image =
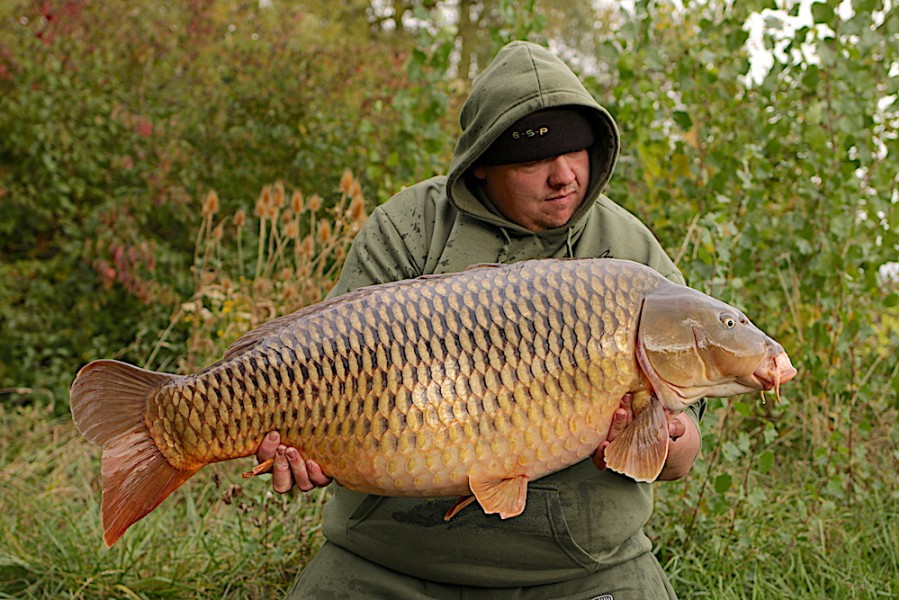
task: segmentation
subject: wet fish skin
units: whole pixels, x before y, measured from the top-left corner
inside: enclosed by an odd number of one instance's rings
[[[594,275],[589,269],[558,269],[554,262],[513,269],[481,268],[450,277],[393,285],[334,305],[307,318],[296,318],[270,335],[254,337],[251,347],[198,374],[166,384],[148,403],[147,419],[155,442],[172,466],[185,470],[254,453],[266,432],[278,429],[284,441],[319,463],[343,485],[363,492],[397,495],[456,495],[468,492],[468,471],[475,463],[488,472],[502,474],[525,468],[534,479],[592,453],[604,437],[610,417],[622,394],[641,385],[633,350],[636,318],[644,288],[665,280],[647,279],[641,270]]]
[[[150,372],[112,361],[95,361],[81,370],[71,389],[73,417],[85,436],[103,446],[104,532],[109,545],[205,464],[254,454],[266,433],[273,430],[348,488],[374,494],[428,496],[474,495],[485,510],[510,517],[523,511],[527,482],[589,457],[604,438],[623,394],[636,392],[648,408],[637,415],[632,432],[655,429],[650,450],[639,435],[624,436],[613,444],[611,467],[644,481],[656,477],[667,452],[667,429],[659,398],[676,411],[723,388],[729,394],[778,384],[796,374],[781,347],[754,327],[742,329],[739,383],[726,367],[713,369],[728,381],[701,381],[684,393],[701,361],[731,356],[684,347],[668,352],[666,344],[683,345],[676,334],[656,338],[655,344],[642,350],[638,340],[644,307],[655,304],[653,329],[673,327],[664,308],[667,298],[686,295],[713,313],[708,319],[713,330],[724,304],[667,280],[646,266],[608,259],[530,261],[365,288],[265,324],[240,339],[219,362],[193,375],[177,376]]]

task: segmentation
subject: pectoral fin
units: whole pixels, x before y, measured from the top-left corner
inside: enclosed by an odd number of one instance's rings
[[[660,473],[667,458],[669,440],[668,425],[662,403],[654,396],[649,396],[646,400],[635,398],[634,403],[635,416],[630,425],[605,450],[605,460],[607,467],[617,472],[628,476],[640,482],[650,482],[655,480]]]
[[[503,519],[517,516],[523,512],[526,504],[528,477],[523,475],[503,479],[484,479],[470,478],[469,485],[476,499],[487,514],[498,514]]]

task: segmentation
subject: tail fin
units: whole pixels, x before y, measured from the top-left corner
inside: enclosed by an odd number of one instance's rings
[[[147,400],[158,387],[177,378],[177,376],[150,371],[112,360],[99,360],[86,365],[78,374],[70,389],[71,408],[76,427],[87,439],[103,447],[102,462],[102,519],[105,543],[110,547],[135,522],[148,514],[170,494],[194,474],[196,470],[186,471],[172,467],[158,448],[152,438],[145,419]]]

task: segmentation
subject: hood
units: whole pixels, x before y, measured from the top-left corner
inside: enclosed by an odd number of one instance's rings
[[[508,127],[521,118],[537,110],[565,106],[582,107],[594,130],[596,141],[591,149],[591,174],[588,192],[584,204],[565,227],[539,234],[553,236],[579,223],[606,186],[612,174],[619,153],[619,135],[614,119],[596,101],[566,64],[546,49],[530,42],[516,41],[505,46],[474,82],[472,90],[461,111],[460,123],[463,132],[456,147],[447,180],[447,193],[450,201],[458,210],[475,218],[520,234],[531,234],[528,230],[506,219],[479,197],[480,193],[472,183],[469,171],[479,157]]]

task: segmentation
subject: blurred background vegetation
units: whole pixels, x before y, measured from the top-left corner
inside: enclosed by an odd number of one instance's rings
[[[326,294],[365,212],[406,185],[446,170],[458,131],[458,111],[474,76],[504,42],[523,38],[546,44],[570,62],[622,129],[622,156],[608,194],[651,226],[694,286],[739,306],[786,347],[801,373],[778,404],[748,398],[712,403],[705,419],[703,455],[686,481],[657,485],[657,509],[650,530],[663,565],[683,598],[825,597],[866,598],[899,596],[899,494],[895,483],[899,460],[899,290],[889,264],[899,261],[899,63],[899,12],[892,0],[691,2],[573,3],[560,0],[363,0],[123,2],[0,0],[0,427],[0,597],[265,598],[281,595],[319,543],[318,513],[324,494],[272,498],[263,482],[240,483],[232,464],[209,469],[136,527],[110,552],[102,548],[99,530],[98,451],[79,438],[67,416],[67,388],[81,364],[113,356],[150,368],[186,372],[212,361],[246,329]]]

